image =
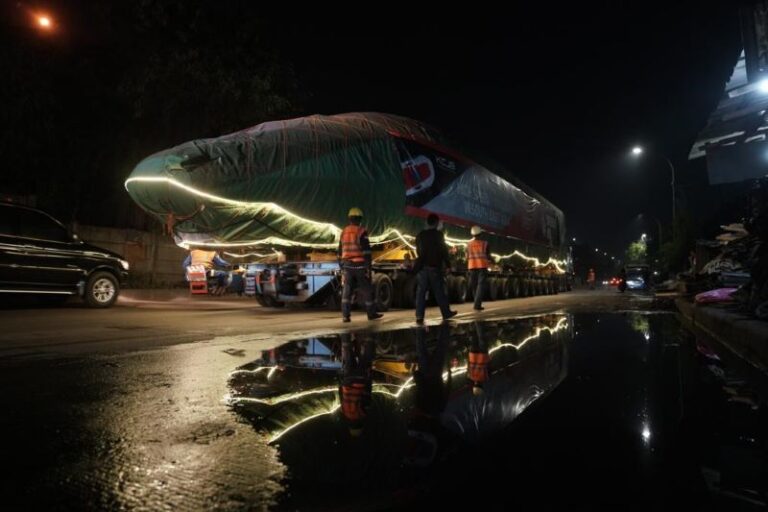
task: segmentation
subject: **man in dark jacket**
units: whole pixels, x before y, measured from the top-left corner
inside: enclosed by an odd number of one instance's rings
[[[416,238],[416,249],[418,258],[414,269],[417,273],[416,318],[417,323],[421,324],[424,320],[427,290],[431,290],[441,310],[444,321],[458,314],[450,309],[444,286],[444,272],[450,265],[449,255],[443,233],[438,230],[439,218],[436,214],[430,214],[427,218],[427,228],[419,233]]]

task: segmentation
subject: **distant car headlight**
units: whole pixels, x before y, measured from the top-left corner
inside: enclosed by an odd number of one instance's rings
[[[121,259],[118,260],[122,268],[126,271],[128,271],[130,266],[128,261]]]

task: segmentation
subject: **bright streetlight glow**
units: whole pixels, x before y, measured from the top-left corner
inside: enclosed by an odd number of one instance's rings
[[[631,149],[632,155],[637,156],[641,155],[643,152],[643,148],[639,146],[636,146]]]
[[[768,93],[768,79],[764,79],[758,83],[758,87],[759,91],[764,93]]]
[[[38,15],[36,18],[37,23],[41,28],[46,29],[50,29],[52,26],[52,22],[51,18],[45,15]]]

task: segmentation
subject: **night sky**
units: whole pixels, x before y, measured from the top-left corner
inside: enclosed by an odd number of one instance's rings
[[[629,240],[656,225],[637,222],[637,213],[647,213],[667,224],[671,215],[669,172],[663,160],[653,156],[653,150],[667,155],[677,166],[683,205],[706,181],[704,164],[688,164],[686,153],[720,96],[741,49],[736,3],[640,2],[597,2],[564,8],[540,1],[535,8],[513,5],[473,9],[471,5],[421,12],[405,6],[371,4],[343,14],[318,11],[267,12],[263,2],[228,2],[228,21],[219,25],[223,41],[239,31],[239,24],[258,25],[262,46],[292,69],[297,90],[296,115],[381,110],[430,122],[477,155],[494,159],[565,211],[570,236],[619,254]],[[121,2],[102,2],[100,20],[108,19],[112,26],[94,26],[88,2],[49,2],[45,5],[9,2],[5,7],[4,41],[39,46],[18,17],[22,9],[43,7],[69,25],[58,43],[51,36],[44,44],[66,44],[69,49],[65,62],[48,61],[54,66],[72,66],[80,49],[124,44],[119,17],[106,11]],[[629,147],[639,143],[650,149],[641,162],[628,158]],[[190,37],[190,44],[211,44],[219,37],[210,33],[204,38]],[[72,87],[57,92],[65,102]],[[201,129],[200,137],[216,135]],[[147,147],[146,155],[162,147]],[[162,2],[139,2],[153,7]]]

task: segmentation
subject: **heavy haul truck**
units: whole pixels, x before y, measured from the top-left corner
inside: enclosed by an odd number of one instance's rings
[[[300,302],[337,307],[340,296],[340,281],[336,250],[349,207],[361,207],[373,250],[372,278],[379,310],[413,306],[416,286],[412,265],[415,259],[414,239],[430,212],[440,216],[454,262],[445,281],[449,298],[456,303],[469,299],[466,251],[470,228],[477,224],[485,230],[495,259],[485,294],[487,300],[558,293],[570,289],[570,259],[565,240],[564,215],[558,208],[510,175],[500,176],[456,149],[442,134],[428,125],[403,117],[377,113],[353,113],[327,116],[319,115],[266,123],[218,138],[196,140],[153,154],[139,163],[124,184],[129,194],[145,210],[163,222],[183,248],[214,248],[243,263],[246,269],[246,291],[267,307]]]

